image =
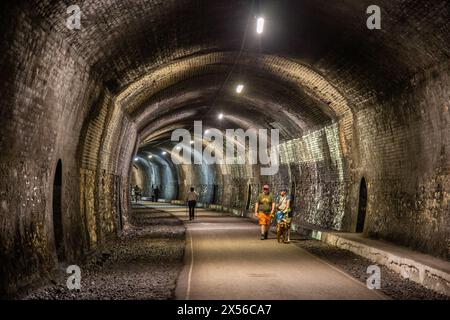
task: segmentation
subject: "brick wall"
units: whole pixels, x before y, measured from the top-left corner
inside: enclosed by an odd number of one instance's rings
[[[118,231],[119,213],[126,214],[129,202],[124,192],[119,202],[119,193],[128,183],[128,163],[137,139],[134,127],[112,103],[111,96],[88,65],[61,36],[46,24],[40,24],[29,11],[33,9],[25,5],[20,7],[11,7],[2,13],[2,30],[8,30],[3,35],[1,46],[0,72],[2,79],[0,110],[0,166],[1,184],[0,201],[1,205],[0,248],[0,296],[10,295],[40,281],[51,278],[58,265],[53,234],[52,201],[53,179],[57,161],[61,158],[63,171],[62,186],[62,203],[65,262],[81,263],[87,253]],[[124,170],[124,159],[128,159]],[[124,136],[131,140],[124,141]],[[122,142],[118,150],[118,142]]]
[[[0,14],[0,245],[0,296],[13,293],[39,280],[50,278],[57,265],[53,232],[52,191],[56,164],[61,158],[63,170],[62,198],[65,258],[69,262],[76,262],[116,234],[126,222],[130,201],[131,160],[142,140],[203,115],[233,62],[243,34],[238,25],[246,21],[248,8],[244,2],[206,1],[192,7],[189,2],[164,2],[156,9],[150,1],[134,1],[132,7],[127,3],[92,2],[91,7],[83,7],[85,28],[78,32],[68,30],[62,22],[66,7],[64,2],[41,0],[2,4]],[[277,176],[259,179],[259,167],[225,165],[207,169],[199,167],[183,168],[169,167],[164,177],[197,186],[205,199],[210,198],[213,186],[218,185],[218,202],[229,208],[245,209],[248,198],[248,185],[253,202],[263,182],[269,181],[276,191],[295,182],[298,220],[340,230],[355,231],[360,181],[363,176],[368,184],[368,203],[365,234],[395,241],[441,257],[449,257],[449,127],[449,12],[447,1],[437,1],[424,6],[421,1],[380,1],[383,11],[383,30],[367,33],[363,14],[368,1],[316,1],[292,1],[282,10],[310,15],[307,28],[302,28],[303,19],[291,14],[279,17],[291,30],[272,48],[269,43],[249,44],[238,66],[252,84],[245,95],[223,97],[236,125],[285,127],[284,161]],[[171,184],[165,196],[177,194]],[[109,21],[105,29],[97,21]],[[275,116],[267,116],[267,109]]]
[[[80,213],[79,200],[79,169],[76,156],[79,136],[83,122],[89,107],[99,96],[100,86],[85,62],[79,58],[70,46],[49,28],[43,27],[29,14],[21,9],[12,8],[3,13],[2,30],[8,30],[1,42],[0,74],[2,75],[0,110],[0,150],[0,168],[2,168],[0,243],[1,260],[0,275],[0,295],[5,295],[27,286],[39,279],[48,278],[56,267],[52,219],[52,194],[54,173],[58,159],[62,159],[63,177],[63,220],[67,261],[73,261],[79,258],[86,248],[84,220]]]
[[[368,183],[368,208],[367,225],[365,231],[368,235],[379,237],[407,245],[425,252],[437,254],[443,257],[449,257],[449,230],[450,226],[449,205],[449,170],[450,158],[449,154],[450,118],[448,107],[450,100],[450,92],[449,65],[443,63],[413,77],[408,85],[398,93],[380,101],[379,105],[362,110],[356,114],[355,127],[358,134],[358,159],[354,176],[355,186],[363,175]],[[353,192],[355,200],[358,191],[354,188]]]

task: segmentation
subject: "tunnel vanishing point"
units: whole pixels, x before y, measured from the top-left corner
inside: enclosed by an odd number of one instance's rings
[[[450,256],[450,3],[445,0],[342,0],[261,1],[227,0],[190,1],[106,0],[72,1],[31,0],[27,1],[2,1],[0,11],[0,296],[8,297],[51,276],[62,262],[78,262],[115,237],[128,225],[131,206],[130,185],[139,185],[145,197],[150,197],[154,186],[159,188],[161,201],[184,201],[187,189],[194,185],[204,206],[214,205],[238,215],[252,216],[252,205],[265,182],[276,192],[285,187],[296,196],[294,225],[307,224],[338,231],[363,232],[364,236],[381,239],[447,260]],[[279,169],[275,175],[262,176],[258,164],[174,164],[170,156],[174,144],[170,134],[177,128],[192,130],[194,122],[201,120],[205,128],[279,129]],[[375,3],[380,9],[380,28],[369,29],[367,7]],[[75,11],[68,10],[69,4],[79,7],[79,25],[67,25]],[[264,32],[260,34],[255,28],[257,16],[264,16]]]

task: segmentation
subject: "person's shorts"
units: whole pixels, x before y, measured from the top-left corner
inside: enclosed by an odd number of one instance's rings
[[[262,212],[259,212],[259,225],[270,225],[271,223],[271,216],[270,214],[266,214]]]

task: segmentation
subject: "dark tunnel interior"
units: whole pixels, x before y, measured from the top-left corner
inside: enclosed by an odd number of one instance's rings
[[[213,205],[238,216],[251,217],[253,205],[263,184],[269,184],[274,192],[287,188],[295,197],[294,227],[305,223],[329,230],[363,233],[367,237],[389,241],[448,261],[450,257],[450,9],[449,1],[377,0],[383,18],[381,30],[368,30],[366,8],[373,3],[367,0],[287,0],[279,1],[213,0],[203,1],[91,0],[77,1],[82,11],[82,28],[71,30],[65,25],[67,1],[31,0],[27,1],[3,1],[0,5],[0,203],[0,296],[9,296],[54,272],[62,261],[70,263],[88,255],[119,234],[129,224],[132,199],[129,187],[139,185],[143,198],[150,198],[157,185],[161,202],[182,203],[191,185],[199,194],[199,205],[206,207]],[[194,150],[191,159],[200,159],[198,164],[176,164],[171,156],[177,143],[170,138],[175,129],[186,129],[201,147],[209,145],[205,139],[194,137],[194,121],[202,121],[202,133],[214,129],[279,129],[279,169],[275,175],[261,175],[261,165],[232,163],[207,164]],[[265,16],[264,35],[259,35],[254,31],[255,18]],[[235,91],[238,84],[245,84],[241,93]]]

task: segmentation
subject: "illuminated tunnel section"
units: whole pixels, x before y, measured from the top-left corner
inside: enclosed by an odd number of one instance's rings
[[[368,30],[366,25],[368,0],[260,1],[257,7],[251,7],[251,1],[227,0],[189,1],[78,1],[83,14],[81,30],[69,30],[63,22],[67,15],[67,3],[51,0],[2,2],[0,25],[4,31],[0,43],[0,177],[0,296],[9,296],[40,281],[57,270],[61,259],[70,262],[77,261],[96,251],[128,227],[131,210],[131,185],[139,184],[145,197],[151,197],[152,185],[159,185],[161,201],[184,201],[188,187],[193,186],[200,192],[202,206],[214,205],[240,216],[251,216],[253,203],[263,184],[268,182],[275,193],[285,187],[295,195],[294,225],[306,223],[320,228],[350,232],[362,231],[364,235],[390,241],[444,259],[449,259],[450,229],[449,203],[450,199],[450,50],[449,7],[447,1],[377,1],[384,17],[381,30]],[[192,130],[194,121],[202,121],[204,129],[278,129],[280,134],[280,168],[274,176],[261,176],[262,166],[247,164],[175,164],[170,157],[174,144],[170,136],[175,129]],[[256,34],[254,17],[261,13],[267,17],[264,34]],[[61,208],[54,221],[53,202]],[[240,93],[236,92],[237,84],[245,85]]]
[[[190,187],[195,187],[199,195],[199,202],[207,204],[213,202],[214,185],[216,176],[214,167],[205,163],[198,165],[190,165],[174,164],[171,157],[171,150],[163,147],[157,147],[150,152],[141,150],[133,160],[133,168],[131,180],[131,186],[138,185],[143,192],[142,196],[150,199],[154,188],[158,187],[160,191],[159,198],[161,201],[170,202],[171,200],[184,199],[184,196]],[[198,159],[199,156],[192,152]]]

